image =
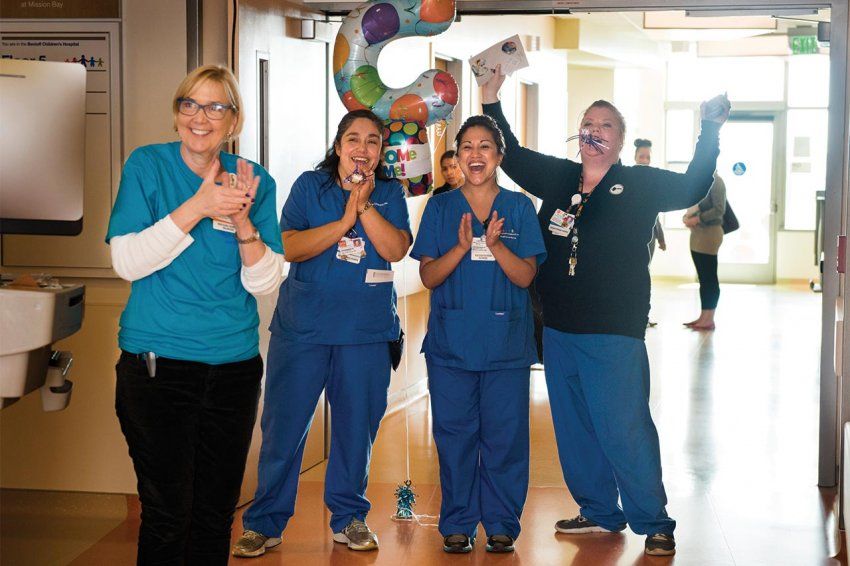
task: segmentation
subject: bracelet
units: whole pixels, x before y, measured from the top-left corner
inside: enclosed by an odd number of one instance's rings
[[[236,238],[238,244],[247,244],[252,243],[259,240],[260,236],[259,231],[255,229],[252,235],[244,239],[240,239],[237,235]]]
[[[371,200],[368,200],[364,205],[363,209],[357,211],[357,215],[360,216],[366,212],[371,208],[372,208],[373,204]]]

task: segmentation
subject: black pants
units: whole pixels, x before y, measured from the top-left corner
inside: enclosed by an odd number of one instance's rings
[[[263,366],[261,356],[240,362],[218,365],[158,358],[155,377],[149,378],[145,362],[123,351],[117,367],[116,411],[127,442],[138,480],[138,490],[142,508],[137,560],[139,565],[227,565],[231,527],[237,503],[256,416]]]
[[[700,292],[701,308],[704,310],[712,310],[716,308],[720,294],[720,289],[718,277],[718,256],[714,255],[691,251],[692,258],[697,271],[698,278],[700,285]]]

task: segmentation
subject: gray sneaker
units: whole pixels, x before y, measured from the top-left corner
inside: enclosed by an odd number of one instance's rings
[[[281,543],[281,538],[275,537],[267,537],[253,530],[245,530],[232,548],[232,555],[236,557],[257,557],[263,555],[268,548],[273,548]]]
[[[334,542],[347,544],[348,548],[352,550],[363,551],[374,550],[378,549],[378,542],[377,535],[371,531],[365,522],[357,519],[352,519],[350,523],[341,531],[333,535]]]
[[[604,533],[610,533],[611,531],[586,518],[579,514],[575,518],[561,520],[557,521],[555,528],[557,532],[568,534]]]

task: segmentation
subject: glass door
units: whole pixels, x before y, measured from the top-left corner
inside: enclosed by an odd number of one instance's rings
[[[775,279],[776,200],[774,187],[775,173],[774,160],[775,132],[774,115],[737,115],[733,114],[721,131],[721,151],[717,163],[717,173],[725,182],[728,202],[732,207],[740,223],[739,230],[725,236],[719,252],[719,274],[721,282],[762,283],[773,283]]]

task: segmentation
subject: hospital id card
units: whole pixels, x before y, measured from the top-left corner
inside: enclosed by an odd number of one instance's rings
[[[344,237],[339,240],[336,256],[337,258],[350,263],[359,264],[362,258],[366,256],[365,247],[365,241],[361,238],[354,238]]]
[[[213,217],[212,221],[213,229],[235,234],[237,229],[228,217]],[[232,173],[226,173],[230,188],[235,188],[237,181],[237,176]]]
[[[471,259],[474,261],[495,261],[495,258],[486,243],[486,236],[482,235],[481,237],[473,238],[471,249]]]
[[[223,217],[214,217],[212,220],[212,224],[214,229],[235,234],[236,232],[236,228],[234,224],[227,218]]]
[[[550,229],[569,232],[571,231],[575,222],[575,216],[560,209],[557,208],[550,219]]]
[[[365,283],[369,284],[382,283],[392,283],[394,276],[394,272],[391,270],[368,269],[366,273]]]

